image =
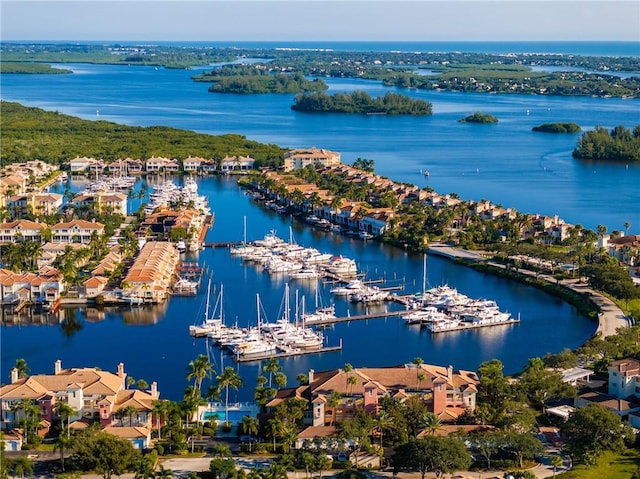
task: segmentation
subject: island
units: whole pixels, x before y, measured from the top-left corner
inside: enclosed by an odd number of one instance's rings
[[[231,64],[219,67],[207,72],[192,76],[192,81],[214,83],[209,87],[208,92],[221,93],[252,94],[271,93],[292,93],[320,91],[328,90],[328,86],[322,79],[309,80],[301,72],[284,72],[268,68],[264,64],[250,65],[241,65]]]
[[[388,93],[381,97],[373,98],[366,92],[357,90],[351,93],[337,93],[331,96],[324,93],[318,93],[300,94],[296,96],[294,105],[290,106],[292,110],[307,112],[325,112],[366,114],[373,115],[378,114],[401,115],[432,115],[432,104],[426,101],[413,99],[396,93]]]
[[[160,66],[167,68],[189,68],[216,63],[229,63],[213,71],[227,70],[222,75],[239,76],[258,74],[299,73],[307,77],[355,78],[382,82],[385,86],[442,91],[463,91],[467,92],[565,96],[585,95],[603,97],[637,98],[640,94],[640,76],[620,76],[618,72],[637,72],[640,68],[636,57],[608,57],[554,54],[515,53],[508,55],[471,52],[417,52],[339,51],[316,49],[243,48],[233,47],[210,48],[178,45],[132,45],[28,44],[3,42],[0,52],[4,61],[75,63],[84,62],[91,63]],[[203,74],[192,77],[193,81],[218,81]],[[544,67],[561,68],[565,71],[544,71]],[[421,75],[420,70],[432,70],[434,75]]]
[[[624,163],[640,161],[640,125],[636,125],[633,130],[631,130],[621,125],[614,127],[610,132],[605,128],[598,126],[591,131],[585,133],[580,139],[572,154],[573,158],[584,160],[609,161]]]
[[[12,62],[2,61],[0,64],[0,74],[65,74],[72,73],[71,70],[52,67],[51,65],[38,63],[22,62]]]
[[[581,127],[575,123],[567,122],[558,122],[556,123],[546,123],[532,128],[532,131],[538,132],[553,133],[577,133],[581,131]]]
[[[463,123],[497,123],[498,119],[492,115],[481,112],[477,112],[472,114],[458,120],[458,122]]]

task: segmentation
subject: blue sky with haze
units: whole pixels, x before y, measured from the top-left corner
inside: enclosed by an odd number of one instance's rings
[[[497,0],[493,1],[469,0],[410,0],[406,1],[338,0],[313,1],[309,0],[158,1],[92,0],[65,1],[49,0],[1,0],[1,37],[3,41],[46,40],[216,41],[317,41],[453,41],[528,41],[532,40],[547,41],[563,40],[640,41],[640,2],[636,0],[610,1]]]

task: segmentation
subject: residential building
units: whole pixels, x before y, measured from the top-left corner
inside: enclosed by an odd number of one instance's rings
[[[0,298],[3,302],[8,303],[16,302],[21,300],[44,304],[45,303],[51,304],[58,300],[65,287],[62,274],[56,269],[49,266],[44,266],[36,273],[17,273],[4,269],[0,269]]]
[[[108,279],[103,276],[93,276],[85,281],[84,281],[83,285],[85,292],[85,298],[94,298],[99,295],[103,292],[108,283]]]
[[[81,207],[86,207],[103,214],[106,213],[120,214],[126,216],[127,214],[127,195],[123,193],[111,191],[100,191],[93,193],[81,193],[75,196],[71,202],[74,206]]]
[[[146,301],[155,302],[164,301],[168,295],[179,259],[179,253],[171,243],[165,242],[147,242],[139,253],[123,281],[128,286],[124,289],[128,295],[132,297],[142,298]]]
[[[17,369],[11,370],[11,383],[0,387],[0,427],[4,430],[10,430],[17,427],[23,412],[12,407],[24,399],[31,399],[40,409],[41,418],[51,424],[57,419],[55,409],[56,403],[63,402],[74,408],[75,413],[70,419],[72,425],[89,422],[98,422],[105,431],[129,439],[138,447],[142,444],[146,447],[150,446],[150,441],[141,442],[145,429],[152,429],[152,418],[153,402],[159,399],[157,383],[153,382],[148,391],[126,389],[126,376],[123,363],[119,364],[116,373],[100,370],[96,368],[82,368],[62,369],[61,361],[57,360],[54,365],[54,374],[44,374],[34,375],[19,379]],[[124,419],[118,419],[116,412],[132,405],[136,411],[131,417],[131,425],[128,416]],[[128,427],[141,429],[135,435],[128,431]],[[118,426],[124,427],[124,431],[114,431]]]
[[[68,162],[71,173],[81,173],[88,172],[93,165],[93,170],[98,170],[102,171],[104,168],[104,164],[102,160],[98,160],[94,158],[81,157],[76,157]]]
[[[189,156],[189,157],[183,160],[183,168],[185,172],[196,173],[201,171],[203,165],[208,161],[204,159],[199,157],[193,157]]]
[[[153,157],[146,160],[145,167],[147,172],[175,172],[179,171],[180,167],[178,160],[165,158],[161,157]]]
[[[220,171],[223,173],[228,173],[232,171],[246,171],[252,169],[255,160],[253,158],[241,156],[234,156],[230,157],[225,157],[220,163]]]
[[[310,148],[308,149],[296,149],[289,151],[284,154],[284,171],[289,171],[304,168],[309,165],[327,167],[341,164],[341,157],[340,153],[334,152],[328,150],[315,148]]]
[[[75,219],[68,222],[59,223],[51,227],[54,242],[73,243],[81,243],[86,244],[90,242],[93,234],[101,235],[104,234],[104,225],[100,223],[77,219]]]
[[[0,244],[4,244],[13,243],[19,241],[42,241],[42,230],[48,227],[46,224],[21,219],[6,223],[0,223]]]
[[[41,268],[45,266],[51,266],[55,259],[69,248],[74,251],[77,251],[86,247],[85,245],[78,243],[58,243],[48,242],[43,245],[41,254],[37,261],[38,268]],[[86,259],[76,261],[76,265],[79,267],[86,264]]]
[[[421,397],[426,406],[443,421],[455,421],[462,413],[475,410],[478,377],[475,372],[459,370],[455,372],[452,366],[445,367],[423,364],[408,364],[400,366],[379,368],[357,368],[347,372],[343,369],[320,372],[309,371],[309,385],[281,390],[275,398],[266,405],[269,409],[273,408],[288,398],[299,397],[309,400],[310,409],[305,413],[304,423],[313,426],[331,425],[352,417],[360,410],[373,415],[377,414],[381,397],[392,397],[403,401],[414,394]],[[334,408],[329,406],[328,399],[336,391],[342,398],[340,404]]]
[[[6,199],[6,206],[13,218],[20,217],[27,213],[52,215],[59,211],[63,202],[63,196],[56,193],[49,193],[31,192],[12,196]]]

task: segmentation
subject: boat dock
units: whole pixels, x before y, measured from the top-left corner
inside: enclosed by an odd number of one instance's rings
[[[317,321],[309,320],[305,320],[305,324],[310,325],[325,325],[353,321],[360,321],[364,320],[386,318],[399,316],[406,314],[406,310],[402,310],[398,311],[383,311],[359,315],[348,316],[344,317],[328,318],[321,320]]]
[[[240,363],[267,360],[273,358],[277,359],[298,356],[331,352],[342,350],[342,340],[340,340],[340,344],[337,346],[329,346],[318,349],[310,349],[306,350],[302,349],[298,349],[276,353],[254,354],[247,356],[234,355],[234,360]]]
[[[508,325],[513,324],[520,323],[520,318],[512,318],[503,322],[480,323],[462,322],[456,326],[439,329],[435,329],[435,330],[428,328],[430,332],[434,334],[447,332],[454,331],[460,331],[465,330],[482,328],[486,327]]]

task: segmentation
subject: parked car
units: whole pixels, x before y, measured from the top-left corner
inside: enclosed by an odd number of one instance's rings
[[[258,438],[248,435],[244,435],[239,437],[240,441],[240,442],[251,443],[256,443],[258,442]]]

